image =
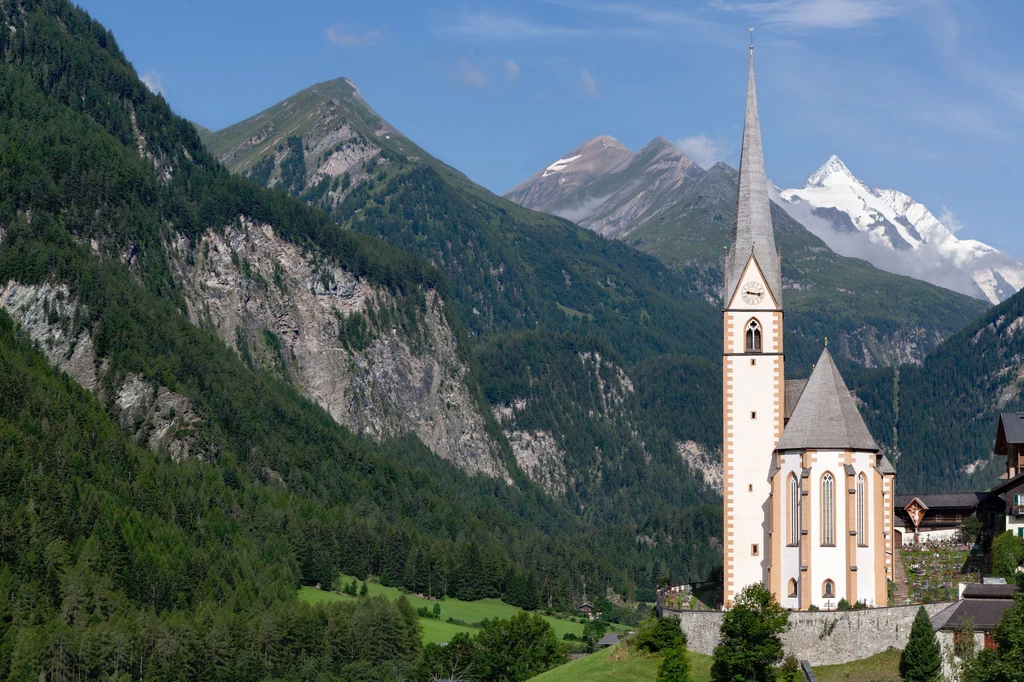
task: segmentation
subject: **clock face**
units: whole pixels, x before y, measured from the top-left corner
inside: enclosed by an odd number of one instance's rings
[[[763,285],[758,282],[751,281],[743,285],[741,293],[744,302],[750,305],[755,305],[759,303],[764,299],[765,293],[765,289]]]

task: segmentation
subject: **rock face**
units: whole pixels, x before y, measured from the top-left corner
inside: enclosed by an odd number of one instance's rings
[[[419,301],[401,300],[280,239],[271,226],[242,219],[220,231],[208,230],[194,247],[181,237],[172,247],[177,278],[185,294],[192,323],[211,328],[248,363],[288,378],[338,422],[353,430],[379,439],[413,432],[438,455],[471,472],[509,479],[496,443],[488,433],[483,409],[467,388],[468,367],[459,355],[456,339],[444,315],[442,300],[431,291]]]
[[[681,457],[693,471],[701,476],[708,487],[720,493],[722,492],[723,482],[723,473],[720,449],[713,452],[703,445],[691,440],[683,442],[677,442],[676,447]]]
[[[0,305],[22,328],[45,355],[52,365],[67,374],[86,389],[105,399],[106,363],[96,355],[90,330],[73,328],[79,304],[69,296],[66,286],[38,285],[24,285],[11,280],[0,289]],[[212,454],[204,448],[197,431],[203,422],[193,411],[189,399],[162,386],[154,385],[138,375],[132,374],[124,378],[115,389],[113,401],[120,424],[140,444],[154,450],[168,452],[177,462],[191,456],[206,458]]]
[[[518,465],[527,476],[544,491],[553,496],[565,496],[568,479],[565,467],[565,453],[558,445],[552,432],[547,430],[527,431],[513,431],[506,432]]]

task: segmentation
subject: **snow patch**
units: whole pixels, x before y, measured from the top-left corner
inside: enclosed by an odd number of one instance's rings
[[[546,177],[552,174],[563,171],[571,162],[581,158],[582,155],[578,154],[571,157],[565,158],[561,158],[547,167],[541,177]]]

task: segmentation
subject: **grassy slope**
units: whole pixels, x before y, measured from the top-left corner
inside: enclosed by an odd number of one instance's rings
[[[814,672],[820,682],[899,682],[900,678],[898,671],[900,655],[900,651],[891,649],[866,659],[837,665],[815,667]]]
[[[660,656],[638,653],[624,646],[616,646],[607,648],[594,654],[558,667],[534,678],[538,682],[575,682],[579,680],[590,682],[652,682],[656,679],[658,668],[662,660]],[[691,666],[689,682],[710,682],[711,657],[690,651],[688,655]]]
[[[581,679],[590,682],[655,682],[661,657],[636,653],[624,647],[618,646],[603,650],[590,656],[565,664],[534,678],[538,682],[574,682]],[[891,649],[866,659],[838,665],[814,667],[819,682],[898,682],[900,678],[898,672],[900,652]],[[710,682],[712,657],[693,652],[688,652],[691,666],[690,682]]]
[[[476,632],[477,628],[464,627],[445,622],[448,617],[470,623],[477,623],[489,618],[507,619],[521,612],[519,608],[505,603],[498,599],[484,599],[470,602],[452,598],[447,598],[439,602],[411,595],[405,595],[414,608],[425,606],[432,609],[435,603],[441,604],[441,620],[421,619],[424,630],[424,641],[446,641],[457,632]],[[302,587],[299,592],[299,598],[308,603],[354,599],[354,597],[320,590],[310,587]],[[543,616],[551,625],[559,640],[568,632],[581,637],[584,624],[547,616]],[[371,582],[367,583],[370,596],[381,594],[392,600],[396,599],[403,594],[397,589]],[[627,628],[620,626],[613,626],[614,631],[624,632]],[[349,582],[353,578],[346,576],[344,581]]]

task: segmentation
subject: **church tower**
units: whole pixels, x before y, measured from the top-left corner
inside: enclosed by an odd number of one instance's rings
[[[771,529],[771,475],[774,447],[783,433],[785,400],[782,293],[780,259],[775,245],[756,100],[753,49],[751,45],[745,119],[740,164],[736,216],[725,267],[723,381],[724,601],[728,608],[741,590],[751,583],[769,584]]]

